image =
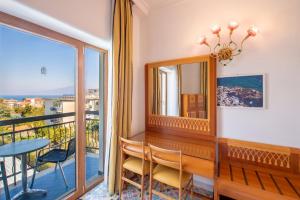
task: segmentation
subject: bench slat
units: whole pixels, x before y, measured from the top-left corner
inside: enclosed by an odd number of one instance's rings
[[[300,197],[300,176],[299,178],[289,177],[288,178],[288,179],[293,186],[294,188],[297,192],[299,199]]]
[[[244,177],[242,170],[243,169],[238,167],[232,166],[233,181],[237,183],[238,183],[242,184],[247,185],[247,183]]]
[[[272,180],[269,174],[258,172],[258,174],[266,191],[269,191],[275,193],[280,194],[280,193],[276,187],[276,186]]]
[[[261,189],[264,189],[261,186],[261,185],[256,174],[253,170],[245,169],[245,174],[246,174],[249,186]]]
[[[298,195],[297,194],[289,184],[287,180],[283,177],[275,176],[273,176],[275,181],[276,181],[277,184],[281,191],[282,191],[283,195],[291,196],[292,197],[298,198]]]

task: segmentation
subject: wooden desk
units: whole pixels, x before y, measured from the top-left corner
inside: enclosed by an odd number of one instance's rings
[[[210,179],[214,179],[214,162],[209,160],[207,160],[195,157],[182,154],[182,158],[183,170],[189,173],[200,176],[205,177]],[[126,148],[137,152],[141,151],[141,149],[137,149],[137,147],[133,146],[127,146]],[[145,149],[147,155],[145,159],[150,160],[149,146],[146,146]]]
[[[145,145],[151,144],[162,148],[174,150],[181,150],[183,154],[202,159],[213,161],[215,161],[215,142],[213,141],[206,141],[204,140],[185,137],[181,137],[163,133],[147,131],[130,138],[132,140],[140,141],[144,141]]]

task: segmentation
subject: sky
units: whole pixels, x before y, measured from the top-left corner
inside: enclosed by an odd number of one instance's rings
[[[0,26],[0,96],[9,95],[53,95],[74,94],[75,88],[76,60],[77,51],[72,46],[38,36],[1,25]],[[99,88],[99,52],[91,49],[86,49],[85,58],[85,64],[86,72],[85,76],[86,84],[86,89],[94,88]],[[41,68],[46,68],[46,74],[41,74]]]

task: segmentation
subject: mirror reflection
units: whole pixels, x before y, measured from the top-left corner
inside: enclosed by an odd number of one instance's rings
[[[202,62],[200,63],[182,64],[171,66],[162,66],[155,68],[150,68],[148,73],[149,77],[149,105],[150,113],[157,115],[197,118],[207,118],[208,74],[208,62]]]

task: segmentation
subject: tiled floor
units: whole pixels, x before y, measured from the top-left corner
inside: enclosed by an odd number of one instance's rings
[[[118,200],[118,195],[110,196],[108,192],[106,185],[102,183],[89,192],[84,196],[79,199],[82,200]],[[128,186],[123,192],[123,200],[139,200],[139,190],[132,186]],[[178,190],[167,188],[165,191],[165,193],[173,197],[174,197],[178,196],[177,191]],[[211,196],[212,198],[212,193],[204,190],[198,187],[196,187],[194,191],[198,193],[204,194],[207,196]],[[160,200],[160,198],[159,197],[154,195],[153,198],[155,200]],[[148,193],[146,192],[144,199],[148,199]],[[201,200],[201,198],[197,198],[195,197],[192,199],[197,200]],[[191,199],[189,196],[187,199]]]
[[[107,188],[105,184],[103,183],[97,186],[92,190],[86,194],[82,197],[81,196],[80,200],[118,200],[118,196],[114,195],[115,196],[110,196],[107,190]]]
[[[54,171],[54,168],[51,168],[42,172],[38,173],[35,181],[34,188],[44,189],[47,190],[47,195],[43,197],[22,198],[28,200],[54,200],[61,197],[75,189],[75,163],[73,159],[67,161],[63,164],[63,168],[69,187],[65,187],[62,176],[59,170]],[[87,180],[93,179],[95,175],[98,175],[99,163],[99,159],[91,154],[87,154],[86,161],[88,167],[86,175]],[[12,197],[16,194],[21,190],[21,183],[18,183],[17,186],[11,185],[10,188],[10,193]],[[5,198],[4,192],[2,192],[2,188],[0,188],[0,200],[4,200]],[[31,177],[28,178],[28,183],[31,183]]]

